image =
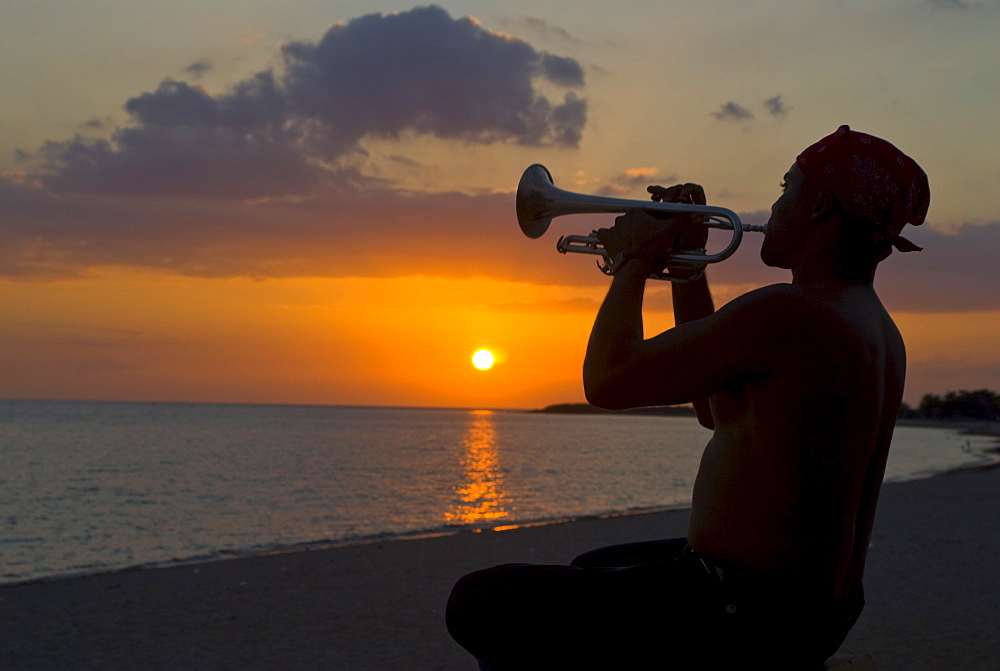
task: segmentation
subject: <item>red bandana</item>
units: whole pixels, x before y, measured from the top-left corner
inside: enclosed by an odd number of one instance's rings
[[[888,142],[870,135],[850,130],[847,125],[842,125],[836,132],[822,139],[802,152],[795,160],[807,179],[821,189],[829,189],[838,199],[847,211],[874,224],[892,246],[901,251],[920,251],[920,247],[898,235],[905,224],[919,225],[923,223],[929,205],[930,193],[926,175],[916,162]],[[892,253],[890,247],[882,258]]]

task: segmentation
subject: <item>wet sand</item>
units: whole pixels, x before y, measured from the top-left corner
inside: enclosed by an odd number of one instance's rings
[[[0,669],[103,668],[188,669],[477,669],[475,662],[449,638],[443,623],[443,606],[455,578],[476,568],[512,561],[564,563],[582,551],[606,544],[685,534],[686,510],[589,520],[506,531],[406,540],[22,584],[0,588]],[[867,607],[844,648],[872,653],[881,670],[995,670],[1000,667],[1000,535],[1000,468],[982,468],[884,486],[866,573]]]

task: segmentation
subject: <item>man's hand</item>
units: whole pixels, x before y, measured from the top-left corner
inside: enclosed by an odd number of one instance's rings
[[[616,218],[614,227],[599,229],[595,234],[613,261],[621,252],[640,250],[648,251],[659,271],[663,266],[659,260],[665,260],[669,255],[674,245],[675,240],[687,224],[686,217],[668,216],[654,216],[644,210],[631,210]]]
[[[654,259],[655,271],[661,271],[672,250],[704,249],[707,240],[708,229],[702,224],[704,217],[636,209],[617,217],[615,226],[609,229],[601,228],[595,234],[612,260],[625,251],[645,250]],[[701,186],[694,184],[684,184],[667,188],[656,186],[647,187],[654,201],[705,204],[705,194]]]
[[[651,199],[657,202],[680,203],[700,205],[706,205],[706,198],[704,190],[699,184],[687,183],[666,188],[661,186],[650,186],[646,189],[651,195]],[[704,217],[696,216],[689,217],[691,225],[687,226],[678,237],[675,245],[678,248],[687,250],[704,249],[707,243],[708,229],[704,224]]]

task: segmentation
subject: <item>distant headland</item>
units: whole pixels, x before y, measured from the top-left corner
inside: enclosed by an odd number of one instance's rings
[[[614,414],[695,417],[694,407],[688,405],[644,407],[617,411],[606,410],[586,403],[562,403],[547,406],[543,408],[529,411],[535,413],[568,414]]]

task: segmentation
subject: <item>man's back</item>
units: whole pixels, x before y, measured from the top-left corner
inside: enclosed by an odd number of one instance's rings
[[[730,309],[741,319],[767,322],[746,325],[746,332],[758,334],[757,363],[751,375],[711,396],[716,431],[704,454],[694,490],[689,540],[694,549],[720,560],[772,574],[821,601],[840,601],[859,586],[878,493],[895,420],[902,395],[905,355],[901,336],[870,286],[812,287],[778,284],[752,293],[719,311],[720,318]]]

